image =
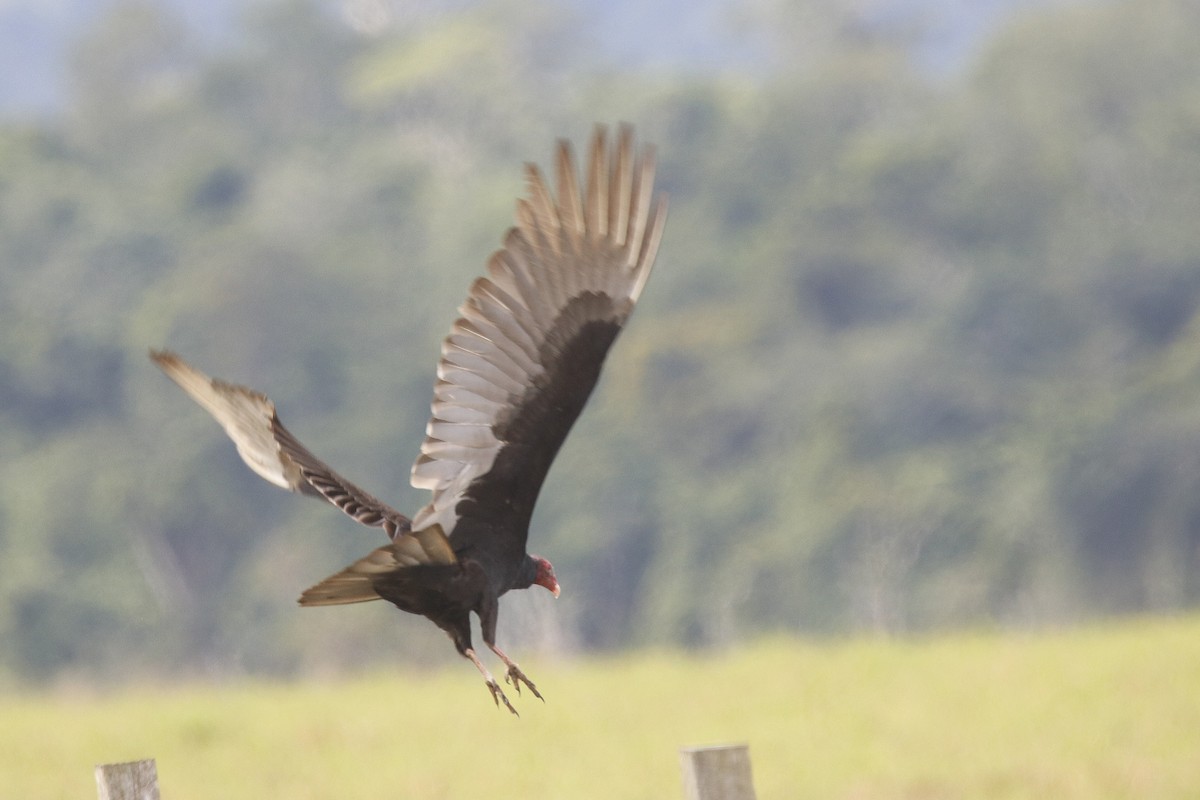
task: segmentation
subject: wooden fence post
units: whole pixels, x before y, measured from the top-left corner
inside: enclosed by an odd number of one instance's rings
[[[98,800],[160,800],[155,761],[151,759],[139,761],[97,765],[95,771],[98,794]]]
[[[728,745],[723,746],[681,749],[680,756],[686,800],[755,800],[748,745]]]

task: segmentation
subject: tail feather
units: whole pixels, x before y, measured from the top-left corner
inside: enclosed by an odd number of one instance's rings
[[[376,592],[370,579],[364,575],[357,575],[346,570],[324,580],[303,592],[298,602],[302,606],[322,606],[350,604],[381,599],[380,595]]]
[[[341,571],[325,579],[302,593],[298,603],[303,606],[343,605],[382,599],[375,588],[375,580],[409,568],[436,564],[447,565],[455,562],[455,556],[440,526],[433,526],[417,532],[400,536],[391,544],[378,548]]]

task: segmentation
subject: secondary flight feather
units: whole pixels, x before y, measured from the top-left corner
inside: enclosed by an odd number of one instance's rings
[[[654,264],[666,216],[666,196],[653,196],[654,158],[652,147],[635,153],[632,130],[624,125],[611,147],[606,129],[598,126],[592,140],[582,187],[570,146],[560,141],[555,157],[556,195],[536,166],[527,166],[528,196],[517,203],[516,223],[487,263],[487,273],[474,281],[441,350],[429,424],[410,476],[413,487],[430,490],[431,498],[411,519],[349,482],[303,446],[280,422],[273,403],[261,393],[207,376],[169,351],[152,351],[153,361],[221,425],[250,469],[278,487],[324,499],[363,525],[382,528],[391,541],[301,594],[300,605],[332,605],[385,599],[405,611],[426,616],[449,635],[459,653],[476,665],[496,702],[517,713],[472,645],[469,614],[478,615],[483,641],[506,666],[505,678],[519,693],[522,685],[541,698],[536,686],[495,643],[499,599],[506,591],[540,585],[558,596],[560,587],[549,560],[525,552],[529,523],[541,486],[557,453],[596,384],[607,352],[632,312]]]

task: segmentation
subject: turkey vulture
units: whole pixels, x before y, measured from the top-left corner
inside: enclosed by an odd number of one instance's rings
[[[499,596],[537,584],[559,596],[559,585],[549,560],[525,552],[528,528],[537,496],[553,460],[596,383],[607,352],[630,315],[650,273],[665,221],[666,197],[652,198],[654,168],[653,149],[634,154],[632,129],[623,125],[611,153],[605,128],[598,126],[592,140],[585,186],[582,191],[569,144],[560,141],[557,151],[557,196],[534,165],[527,166],[528,199],[517,201],[516,223],[487,264],[487,276],[476,278],[441,349],[430,422],[410,476],[413,487],[431,490],[433,498],[410,519],[348,481],[305,448],[280,422],[273,403],[263,394],[206,376],[169,351],[150,352],[158,366],[221,424],[247,465],[267,481],[288,490],[325,499],[364,525],[382,528],[392,541],[302,593],[301,606],[335,605],[385,599],[404,611],[425,616],[450,636],[458,652],[480,670],[496,704],[516,711],[472,646],[469,614],[479,616],[483,640],[507,668],[506,680],[520,693],[522,683],[541,700],[537,687],[495,643]]]

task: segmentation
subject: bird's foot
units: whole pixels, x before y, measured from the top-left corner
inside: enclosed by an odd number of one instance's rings
[[[512,705],[500,687],[495,680],[489,677],[486,683],[492,695],[494,701],[498,708],[502,700],[504,705],[510,712],[519,717],[520,715]]]
[[[545,702],[543,697],[538,691],[535,685],[520,669],[515,663],[509,663],[508,670],[506,676],[506,682],[512,685],[520,695],[521,691],[521,683],[524,683],[535,697]]]

